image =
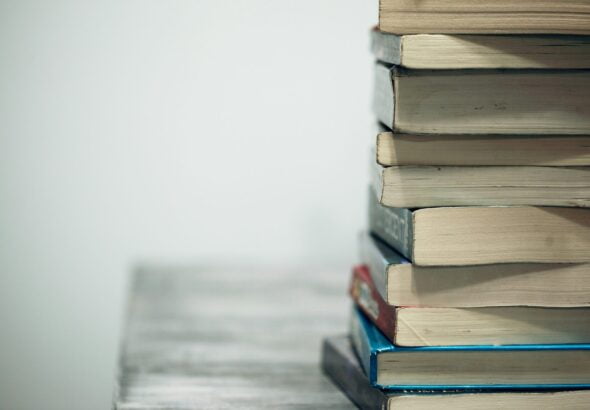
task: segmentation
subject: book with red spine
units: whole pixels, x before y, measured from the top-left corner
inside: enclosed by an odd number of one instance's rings
[[[514,306],[471,308],[463,308],[396,306],[387,304],[375,286],[370,269],[364,265],[359,265],[353,269],[350,294],[355,303],[371,322],[394,344],[400,346],[453,346],[555,344],[586,344],[590,339],[590,308],[545,308]]]
[[[352,277],[350,288],[350,294],[355,303],[370,319],[385,336],[392,341],[395,341],[396,325],[396,311],[395,307],[388,305],[381,296],[372,280],[370,272],[367,266],[363,265],[358,265],[353,268]]]

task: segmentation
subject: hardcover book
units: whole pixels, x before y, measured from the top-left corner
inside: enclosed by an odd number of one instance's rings
[[[474,389],[478,390],[569,389],[590,388],[590,344],[529,345],[490,346],[403,347],[395,346],[359,311],[355,309],[351,316],[351,336],[353,345],[371,385],[381,389],[396,391],[415,390],[439,390]]]
[[[528,262],[543,263],[590,263],[590,208],[540,207],[444,207],[417,209],[397,208],[382,206],[373,191],[369,196],[369,225],[371,231],[416,265],[424,266],[473,265]]]
[[[418,266],[413,264],[377,237],[366,232],[359,235],[360,261],[367,266],[376,289],[381,297],[388,305],[422,307],[450,307],[454,308],[508,306],[556,307],[590,307],[590,263],[511,263],[483,265],[449,266]]]
[[[469,33],[502,34],[545,33],[558,34],[590,34],[590,0],[495,0],[491,2],[478,0],[379,0],[379,28],[383,31],[400,34],[425,33]]]
[[[590,308],[569,309],[559,308],[538,308],[517,306],[500,307],[467,308],[395,306],[388,305],[378,292],[366,266],[357,266],[353,271],[350,289],[350,293],[356,304],[384,335],[388,339],[397,346],[509,345],[526,344],[590,343]]]
[[[386,63],[413,69],[446,69],[499,68],[522,69],[526,68],[563,69],[590,69],[590,36],[554,35],[522,35],[518,36],[461,34],[457,35],[429,34],[396,35],[375,29],[371,33],[371,48],[375,58]]]
[[[352,349],[348,335],[325,338],[322,347],[321,366],[325,374],[348,396],[351,401],[361,409],[371,410],[375,409],[388,410],[439,410],[476,409],[480,410],[515,409],[523,410],[556,409],[586,410],[590,397],[590,391],[581,390],[533,392],[529,391],[509,392],[468,392],[456,391],[434,392],[427,390],[413,390],[402,392],[386,392],[371,386]]]
[[[395,132],[413,134],[493,134],[586,135],[590,134],[590,81],[590,70],[413,70],[376,63],[375,74],[374,111],[379,120]]]

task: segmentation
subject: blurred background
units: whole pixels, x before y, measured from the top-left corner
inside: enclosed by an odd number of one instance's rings
[[[350,264],[356,260],[355,237],[363,222],[368,163],[368,145],[372,139],[370,107],[371,67],[368,30],[376,21],[376,2],[331,0],[202,0],[198,1],[116,0],[84,1],[0,0],[0,341],[0,409],[106,409],[111,405],[128,275],[137,265],[153,262],[171,264],[209,263],[256,264],[286,268],[304,265],[328,267],[347,282]]]

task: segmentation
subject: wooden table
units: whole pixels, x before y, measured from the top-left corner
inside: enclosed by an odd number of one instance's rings
[[[133,276],[114,407],[118,409],[225,409],[234,408],[257,409],[346,409],[355,407],[321,374],[319,367],[320,342],[324,336],[345,333],[350,307],[346,294],[348,272],[333,272],[310,269],[302,269],[284,273],[271,270],[238,267],[225,269],[197,268],[143,268]]]

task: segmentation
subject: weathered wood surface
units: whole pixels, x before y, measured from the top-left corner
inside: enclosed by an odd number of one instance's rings
[[[353,408],[349,402],[321,373],[318,365],[322,337],[345,332],[350,307],[346,295],[347,273],[304,270],[282,273],[267,270],[245,269],[175,269],[153,268],[138,271],[133,278],[126,325],[120,360],[120,370],[114,405],[118,409],[225,409],[234,408],[257,409],[342,409]]]

